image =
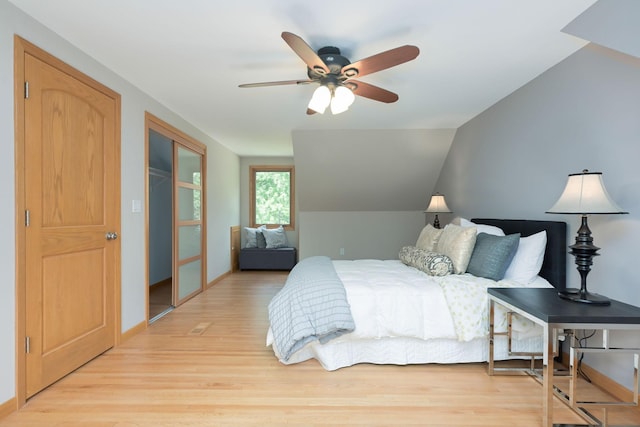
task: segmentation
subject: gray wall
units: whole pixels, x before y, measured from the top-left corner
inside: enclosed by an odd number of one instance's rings
[[[207,186],[206,190],[207,230],[207,282],[211,281],[230,270],[231,266],[230,237],[230,228],[238,224],[240,217],[240,161],[239,157],[220,144],[201,137],[200,142],[207,141]]]
[[[0,157],[0,192],[2,199],[8,206],[0,211],[0,228],[4,237],[0,242],[0,305],[0,404],[15,397],[15,329],[15,211],[12,204],[15,198],[13,87],[13,58],[14,34],[19,35],[121,94],[122,98],[121,142],[122,222],[120,233],[122,237],[121,316],[122,332],[145,321],[145,268],[145,213],[131,213],[132,200],[144,200],[144,185],[146,172],[144,162],[144,112],[148,111],[194,138],[207,145],[208,199],[207,213],[208,229],[207,280],[212,280],[228,271],[230,266],[230,227],[239,222],[239,157],[124,80],[4,0],[0,0],[0,143],[5,155]]]
[[[404,246],[415,245],[419,233],[425,225],[425,212],[416,211],[367,211],[327,212],[300,212],[300,248],[299,255],[300,259],[316,255],[324,255],[336,259],[397,259],[399,250]]]
[[[314,255],[325,255],[334,258],[354,259],[359,258],[396,258],[401,246],[414,244],[426,220],[424,211],[428,205],[432,192],[438,191],[436,183],[455,134],[453,129],[369,130],[293,131],[293,138],[299,211],[300,240],[299,259]]]
[[[595,45],[589,45],[504,99],[463,126],[459,128],[438,182],[438,188],[446,194],[450,208],[463,217],[492,217],[558,220],[567,222],[569,229],[569,244],[573,243],[580,220],[579,216],[569,216],[545,214],[562,192],[569,173],[580,172],[583,168],[603,172],[603,179],[612,198],[631,214],[625,215],[592,216],[589,221],[596,245],[602,248],[588,277],[588,289],[634,305],[640,305],[640,286],[635,265],[640,237],[640,176],[637,169],[640,156],[640,59]],[[601,357],[584,359],[587,363],[631,389],[631,356],[615,358]],[[568,256],[568,287],[579,287],[580,282],[573,257]],[[637,335],[622,334],[622,342],[637,348]]]
[[[455,133],[454,129],[372,130],[337,130],[295,131],[292,133],[300,211],[396,211],[425,210]]]

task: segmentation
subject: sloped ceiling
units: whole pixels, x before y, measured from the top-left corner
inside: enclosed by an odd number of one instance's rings
[[[350,130],[346,131],[295,131],[293,135],[296,173],[297,199],[300,211],[418,211],[426,209],[434,185],[437,180],[455,134],[455,130],[371,130],[367,131]]]
[[[295,156],[298,203],[301,211],[352,211],[425,210],[455,133],[455,129],[585,45],[584,40],[561,30],[593,4],[596,0],[400,0],[385,2],[325,0],[320,4],[298,0],[249,0],[230,2],[203,0],[175,1],[170,0],[54,0],[8,0],[240,156]],[[306,66],[280,37],[284,30],[300,35],[313,49],[336,45],[352,62],[406,44],[416,45],[422,53],[414,60],[361,78],[365,81],[399,94],[397,103],[386,104],[359,97],[349,111],[340,115],[306,115],[306,106],[316,85],[238,88],[238,84],[306,78]]]
[[[562,31],[635,57],[640,57],[640,26],[637,19],[640,14],[640,0],[600,0],[566,26]]]
[[[559,30],[590,6],[596,0],[401,0],[372,2],[367,0],[309,2],[300,0],[254,0],[232,1],[200,0],[8,0],[13,4],[241,156],[292,156],[292,130],[455,129],[583,46],[584,41]],[[349,111],[339,116],[329,114],[309,116],[304,114],[315,85],[240,89],[238,84],[306,78],[306,66],[279,36],[285,30],[301,36],[314,49],[329,45],[340,47],[347,57],[354,61],[406,44],[416,45],[422,51],[416,60],[361,78],[367,82],[397,93],[400,99],[396,103],[386,104],[359,97]]]

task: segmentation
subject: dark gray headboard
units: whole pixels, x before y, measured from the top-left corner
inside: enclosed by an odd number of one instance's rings
[[[540,275],[558,289],[566,289],[566,283],[567,236],[566,222],[552,221],[524,220],[502,219],[481,219],[475,218],[470,221],[475,223],[491,225],[499,227],[507,234],[520,233],[523,238],[546,229],[547,235],[547,245]]]

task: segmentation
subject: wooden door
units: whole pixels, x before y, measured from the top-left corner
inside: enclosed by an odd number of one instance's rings
[[[31,396],[113,346],[116,338],[116,291],[119,287],[120,263],[120,244],[116,234],[120,232],[119,96],[86,78],[82,81],[71,74],[64,64],[52,62],[25,51],[24,56],[24,77],[29,86],[24,101],[24,151],[25,259],[25,334],[27,342],[26,367],[26,398]]]

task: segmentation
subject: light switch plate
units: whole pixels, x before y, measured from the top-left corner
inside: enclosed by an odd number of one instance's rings
[[[132,213],[141,213],[142,211],[142,204],[141,200],[132,200]]]

